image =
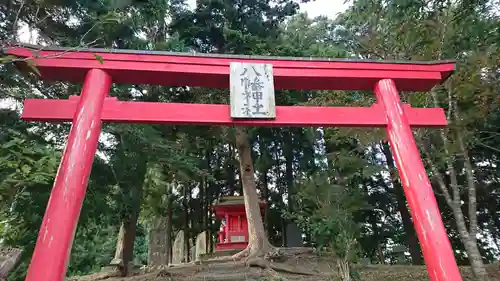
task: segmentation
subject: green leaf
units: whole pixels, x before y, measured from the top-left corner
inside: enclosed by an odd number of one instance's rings
[[[112,12],[109,12],[101,18],[101,22],[104,23],[118,23],[120,22],[120,18],[119,17],[116,13]]]
[[[16,58],[17,57],[10,55],[8,55],[4,57],[0,57],[0,64],[6,64],[11,62],[15,60]]]
[[[31,60],[26,60],[26,62],[28,66],[33,72],[37,74],[37,76],[41,76],[41,74],[38,68],[37,67],[37,63],[35,61]]]
[[[96,59],[97,60],[98,60],[100,64],[103,64],[103,60],[102,56],[98,55],[94,53],[93,54]]]
[[[25,174],[27,174],[31,172],[31,168],[27,165],[23,165],[21,168],[22,172]]]

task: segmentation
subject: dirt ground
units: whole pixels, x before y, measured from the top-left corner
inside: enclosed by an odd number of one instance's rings
[[[116,274],[107,271],[87,276],[73,277],[67,281],[96,281],[100,280],[113,281],[279,281],[335,281],[340,280],[336,272],[336,268],[335,264],[332,260],[322,259],[312,255],[303,255],[289,259],[284,263],[291,268],[303,268],[315,275],[303,275],[283,273],[272,270],[253,267],[246,267],[243,263],[212,261],[207,261],[200,264],[185,264],[181,266],[175,266],[159,270],[147,269],[143,269],[135,275],[130,277],[111,277]],[[373,265],[369,266],[354,266],[353,272],[355,276],[354,280],[365,281],[420,281],[429,280],[424,266],[382,265]],[[488,265],[488,270],[492,281],[500,281],[500,265]],[[461,268],[463,281],[473,281],[472,275],[468,266]]]

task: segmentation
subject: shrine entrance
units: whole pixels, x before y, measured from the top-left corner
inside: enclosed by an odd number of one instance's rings
[[[181,53],[94,49],[74,51],[62,48],[50,48],[26,45],[7,49],[7,54],[25,58],[33,58],[42,79],[84,83],[81,95],[66,100],[34,99],[25,100],[22,118],[28,121],[61,122],[72,121],[72,126],[43,220],[27,276],[26,281],[64,281],[71,247],[101,129],[101,122],[161,124],[249,126],[384,127],[395,159],[431,281],[462,281],[446,231],[443,224],[433,191],[410,127],[446,127],[446,119],[442,108],[415,108],[401,103],[398,91],[427,91],[448,78],[454,71],[455,63],[451,61],[427,62],[375,61],[356,61],[341,59],[286,58],[218,55],[196,55]],[[191,86],[229,88],[231,63],[272,64],[274,74],[269,81],[275,89],[326,90],[351,90],[374,91],[378,103],[370,107],[323,107],[279,106],[275,108],[275,116],[269,119],[232,119],[230,105],[160,103],[119,101],[109,96],[111,84],[146,84],[176,86]]]

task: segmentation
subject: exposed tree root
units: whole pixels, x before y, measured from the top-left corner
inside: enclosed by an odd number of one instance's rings
[[[246,261],[247,266],[252,266],[259,267],[265,269],[272,269],[278,272],[279,272],[302,275],[316,275],[314,272],[308,271],[304,269],[301,269],[284,264],[285,263],[270,262],[264,259],[265,258],[255,257],[257,258],[253,258]]]
[[[232,256],[233,261],[239,261],[245,258],[245,265],[251,267],[249,266],[259,267],[265,269],[271,269],[280,272],[303,275],[315,275],[315,273],[307,270],[298,268],[295,266],[290,266],[280,262],[285,261],[289,258],[286,256],[291,256],[303,253],[309,253],[313,250],[308,248],[290,249],[282,248],[282,249],[273,247],[268,241],[264,241],[257,247],[251,243],[249,244],[247,248]]]
[[[160,277],[165,278],[172,276],[172,274],[171,273],[164,269],[161,270],[157,272],[155,277],[158,278]]]
[[[117,267],[116,270],[108,270],[85,276],[73,277],[68,280],[69,281],[95,281],[108,279],[114,277],[121,277],[121,272],[120,272]]]
[[[21,258],[21,255],[23,250],[21,249],[13,248],[10,248],[6,249],[0,249],[0,280],[4,280],[3,279],[7,280],[8,273],[14,269],[19,263]]]
[[[250,243],[246,248],[238,253],[237,253],[230,257],[233,261],[237,261],[241,260],[246,257],[249,256],[251,250]]]
[[[276,251],[276,248],[266,239],[260,239],[256,237],[255,239],[251,239],[248,245],[245,249],[238,253],[237,253],[231,257],[235,261],[239,261],[243,259],[244,258],[246,258],[245,261],[253,258],[261,256],[264,257],[267,253]]]
[[[269,268],[265,270],[265,271],[269,277],[271,277],[272,280],[289,281],[289,279],[281,275],[276,271],[270,268]]]

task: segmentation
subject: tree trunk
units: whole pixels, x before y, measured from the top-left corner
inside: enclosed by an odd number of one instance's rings
[[[295,198],[294,197],[295,192],[293,184],[294,184],[293,165],[294,158],[293,151],[293,146],[292,148],[293,143],[292,132],[288,130],[287,135],[285,139],[287,143],[284,143],[285,159],[285,167],[286,165],[285,178],[288,192],[288,209],[291,214],[294,209],[294,204],[293,202]]]
[[[276,184],[278,188],[279,198],[280,198],[279,205],[281,209],[281,210],[285,210],[286,207],[284,202],[283,201],[284,188],[282,183],[281,176],[281,165],[280,156],[278,152],[278,149],[276,149],[275,154],[275,158],[276,162],[275,166],[276,172]],[[287,238],[286,235],[286,224],[285,220],[280,220],[281,226],[281,230],[282,246],[285,247]]]
[[[184,198],[183,202],[184,212],[184,217],[183,226],[184,238],[185,246],[184,244],[185,249],[184,254],[185,252],[184,261],[185,263],[189,262],[189,252],[190,248],[189,245],[190,245],[189,241],[190,237],[189,218],[189,200],[190,190],[186,185],[184,188]]]
[[[396,169],[392,154],[390,150],[389,142],[383,140],[382,145],[383,150],[390,173],[392,182],[396,197],[398,209],[402,217],[403,227],[405,231],[406,235],[406,241],[408,245],[412,260],[412,265],[423,265],[423,259],[420,246],[410,214],[406,204],[406,199],[403,188],[400,182],[397,178]]]
[[[211,253],[210,248],[211,247],[210,242],[212,235],[212,231],[210,225],[211,217],[209,208],[211,200],[211,192],[212,182],[207,176],[203,176],[204,182],[205,191],[202,205],[202,209],[204,210],[202,214],[203,218],[203,225],[202,230],[206,231],[205,240],[205,250],[207,253]],[[211,143],[205,152],[206,164],[207,173],[211,175],[212,173],[212,169],[211,162],[213,150]]]
[[[339,280],[346,281],[351,281],[350,266],[348,261],[344,260],[338,260],[337,263],[338,271],[341,279]]]
[[[115,256],[112,262],[113,265],[119,266],[122,276],[126,276],[130,273],[129,270],[129,265],[133,259],[133,252],[136,233],[136,226],[137,222],[138,214],[131,214],[129,217],[122,219],[122,223],[119,231],[115,253]]]
[[[196,218],[201,218],[201,211],[200,213],[201,206],[201,202],[194,200],[189,195],[189,211],[190,209],[189,216],[189,222],[188,226],[189,226],[190,233],[187,234],[190,239],[187,244],[186,242],[187,251],[188,255],[187,256],[191,262],[192,259],[192,254],[190,251],[191,247],[195,245],[197,235],[201,232],[200,229],[201,226],[200,219],[197,220]]]
[[[452,210],[455,220],[460,239],[465,247],[471,267],[472,272],[477,279],[481,281],[488,281],[489,277],[487,272],[482,261],[482,257],[478,247],[476,238],[471,236],[468,231],[463,213],[460,204],[453,204]]]
[[[131,199],[130,208],[123,216],[118,236],[115,254],[112,264],[118,266],[123,276],[127,276],[130,272],[129,268],[130,264],[133,260],[133,256],[134,244],[136,236],[136,226],[140,211],[140,207],[142,196],[144,178],[140,178],[140,183],[135,186],[131,186],[130,194],[129,195]],[[145,169],[146,165],[143,165],[144,169],[140,174],[145,175]]]
[[[214,238],[214,233],[212,219],[212,205],[213,204],[209,203],[208,214],[208,219],[209,217],[208,224],[208,235],[206,235],[207,254],[208,253],[212,253],[214,249],[214,241],[213,236]]]
[[[261,158],[263,159],[262,164],[259,171],[260,177],[259,182],[261,186],[260,190],[262,193],[262,197],[267,203],[269,200],[269,180],[268,173],[270,168],[271,168],[269,164],[270,158],[266,145],[262,139],[261,139],[259,143],[260,151]],[[269,215],[269,205],[265,205],[264,214],[263,218],[264,222],[264,226],[266,233],[266,237],[269,237],[270,224]]]
[[[381,265],[385,264],[385,259],[384,255],[383,250],[380,243],[378,241],[377,243],[377,250],[378,258]]]
[[[120,166],[118,176],[114,170],[118,185],[123,195],[123,199],[124,204],[120,213],[121,223],[116,246],[114,259],[111,263],[118,266],[123,276],[129,275],[129,267],[133,259],[134,244],[136,236],[136,227],[141,208],[141,204],[148,163],[146,158],[137,159],[132,157],[135,153],[128,152],[137,152],[136,147],[128,146],[130,135],[123,133],[119,139],[121,140],[119,153],[123,166]]]
[[[166,246],[167,260],[167,264],[170,264],[172,260],[172,232],[173,228],[172,223],[172,216],[173,218],[172,209],[173,201],[171,197],[171,195],[170,194],[167,203],[167,211],[166,232]]]
[[[240,167],[241,179],[243,187],[243,192],[246,214],[248,223],[249,241],[247,248],[241,252],[233,256],[236,261],[248,255],[248,259],[261,256],[272,250],[272,246],[266,237],[262,219],[259,206],[259,198],[257,192],[249,142],[245,129],[238,127],[236,130],[236,144],[240,160]]]
[[[473,273],[480,280],[484,281],[488,281],[489,280],[489,276],[483,263],[481,254],[477,245],[476,239],[469,239],[465,244],[465,249],[466,249]]]
[[[448,164],[448,172],[450,180],[451,195],[445,182],[440,172],[432,161],[428,159],[430,167],[448,205],[451,209],[453,214],[460,239],[466,250],[473,274],[479,281],[489,281],[490,279],[482,261],[482,257],[477,244],[476,238],[470,234],[466,224],[464,214],[461,208],[460,190],[457,181],[456,172],[450,161]]]
[[[206,192],[208,188],[207,185],[207,181],[206,176],[201,176],[201,180],[199,188],[199,210],[198,219],[199,229],[198,233],[202,231],[206,230],[206,211],[205,207],[206,203],[205,204],[206,198]]]
[[[11,271],[16,268],[16,267],[19,263],[21,259],[21,255],[23,251],[22,249],[13,248],[10,248],[6,249],[0,249],[0,280],[7,280],[8,274]]]
[[[448,205],[452,210],[459,234],[461,240],[466,250],[473,274],[479,281],[489,281],[490,279],[482,261],[482,257],[477,244],[476,236],[478,227],[477,224],[477,211],[475,177],[471,160],[469,157],[467,149],[460,131],[455,131],[453,135],[458,145],[458,155],[462,157],[467,181],[467,185],[469,210],[469,228],[467,228],[465,221],[465,217],[462,209],[460,188],[456,169],[454,165],[457,160],[456,154],[450,152],[450,144],[448,136],[444,130],[440,130],[439,135],[443,143],[444,152],[447,156],[447,174],[450,180],[449,189],[438,168],[432,160],[433,158],[427,152],[427,161],[435,177],[445,199]],[[456,103],[453,99],[453,93],[450,88],[447,88],[449,101],[448,118],[452,116],[455,122],[459,123],[460,119]],[[436,91],[431,91],[433,102],[435,107],[439,107],[439,101]]]
[[[236,173],[235,168],[233,164],[234,155],[233,150],[233,148],[230,144],[229,147],[228,157],[226,160],[226,165],[227,182],[229,189],[231,192],[230,196],[231,195],[235,195],[233,194],[237,191],[236,180]]]
[[[269,198],[269,186],[268,188],[269,181],[267,173],[267,169],[263,172],[262,176],[262,180],[263,188],[262,186],[263,193],[263,197],[266,202],[268,202]],[[265,205],[264,216],[264,220],[267,237],[268,237],[271,227],[269,215],[269,205]]]
[[[477,237],[476,237],[478,228],[477,215],[476,181],[473,166],[472,168],[472,163],[462,137],[459,132],[456,137],[464,163],[464,167],[466,174],[468,191],[469,227],[469,233],[467,242],[464,243],[466,248],[474,275],[485,281],[490,279],[482,261],[482,257],[477,244]],[[456,109],[454,112],[456,121],[460,120],[459,119]]]
[[[380,264],[384,264],[385,262],[385,258],[383,252],[381,240],[381,236],[379,232],[379,228],[377,224],[377,213],[375,210],[369,217],[369,221],[371,225],[373,233],[372,238],[372,240],[376,246],[374,250],[378,259]],[[363,189],[364,189],[365,194],[369,194],[369,190],[367,185],[364,185]],[[374,252],[370,253],[370,258],[373,258],[373,253]]]
[[[384,264],[384,262],[385,258],[383,253],[381,244],[379,231],[377,223],[377,219],[376,214],[374,214],[370,217],[372,228],[373,234],[372,238],[374,243],[376,246],[377,256],[380,263],[380,264]]]

